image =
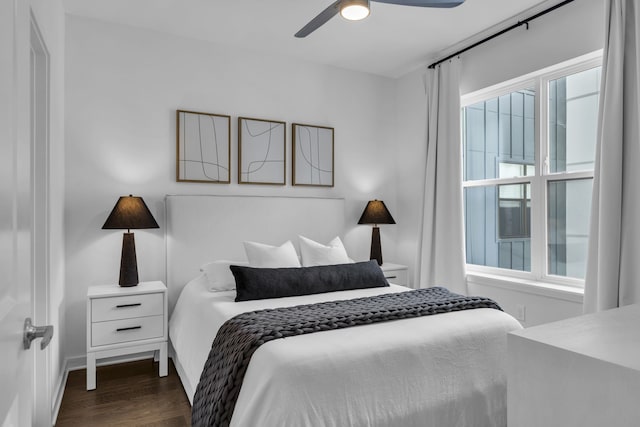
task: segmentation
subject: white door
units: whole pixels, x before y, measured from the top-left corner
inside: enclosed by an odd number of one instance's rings
[[[28,133],[28,117],[24,117],[25,110],[24,89],[24,73],[30,71],[20,67],[19,36],[19,3],[12,0],[0,0],[0,195],[0,354],[2,358],[0,365],[0,420],[3,426],[32,426],[32,391],[34,355],[34,345],[30,351],[24,351],[22,337],[24,319],[32,315],[31,258],[31,184],[30,143]]]
[[[26,318],[42,319],[40,300],[38,294],[43,289],[36,286],[35,278],[47,270],[41,253],[33,250],[44,241],[35,230],[37,223],[47,216],[46,207],[42,207],[42,194],[36,195],[41,172],[34,167],[38,162],[33,145],[31,128],[34,124],[33,100],[37,99],[31,88],[35,74],[31,69],[28,3],[20,0],[0,0],[0,425],[18,427],[40,425],[34,404],[35,391],[40,385],[39,375],[48,375],[35,370],[42,366],[42,356],[36,357],[37,352],[41,352],[39,341],[35,341],[29,350],[25,350],[23,342],[23,331]],[[50,426],[50,402],[47,407]]]

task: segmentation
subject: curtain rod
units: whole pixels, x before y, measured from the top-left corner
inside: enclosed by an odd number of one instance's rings
[[[534,20],[574,1],[575,0],[564,0],[564,1],[546,9],[522,21],[518,21],[517,23],[481,40],[454,53],[429,65],[428,68],[432,69],[441,63],[446,61],[476,47],[501,35],[525,24],[527,31],[529,28],[529,22]]]

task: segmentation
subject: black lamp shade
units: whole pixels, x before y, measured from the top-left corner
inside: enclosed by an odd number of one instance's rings
[[[160,228],[142,198],[130,195],[120,197],[118,201],[101,229],[139,229]],[[137,261],[136,256],[134,234],[128,231],[123,236],[119,285],[125,287],[136,286],[138,282]]]
[[[369,201],[362,214],[357,224],[396,224],[396,223],[383,201],[379,200],[373,200]]]
[[[377,200],[369,201],[362,214],[358,224],[374,224],[372,231],[372,237],[370,253],[370,259],[375,259],[379,265],[383,265],[380,236],[380,231],[377,224],[395,224],[395,221],[383,201]]]
[[[152,215],[144,201],[141,197],[135,197],[131,195],[120,197],[103,226],[102,229],[141,229],[160,228]]]

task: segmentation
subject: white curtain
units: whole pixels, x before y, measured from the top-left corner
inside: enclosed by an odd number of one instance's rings
[[[454,59],[427,71],[427,143],[426,172],[423,213],[421,251],[419,262],[420,270],[420,287],[445,286],[454,292],[466,294],[466,281],[463,227],[462,176],[460,104],[459,78],[460,74],[460,59]]]
[[[585,285],[584,312],[594,312],[640,302],[640,170],[639,51],[639,19],[638,0],[607,0],[606,5],[606,29],[597,142],[589,244]]]

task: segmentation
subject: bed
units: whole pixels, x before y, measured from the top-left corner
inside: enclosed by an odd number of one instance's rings
[[[320,332],[271,341],[258,348],[248,366],[231,421],[233,426],[506,426],[506,333],[521,327],[514,318],[498,310],[483,308]],[[235,302],[235,291],[210,292],[199,266],[214,259],[244,259],[241,241],[253,240],[277,243],[301,234],[320,241],[328,241],[337,235],[348,236],[354,232],[345,227],[346,208],[343,199],[304,198],[193,196],[167,196],[167,278],[172,312],[169,331],[172,357],[188,397],[192,401],[209,349],[218,329],[227,319],[246,311],[409,291],[401,286],[351,290],[281,298]]]

